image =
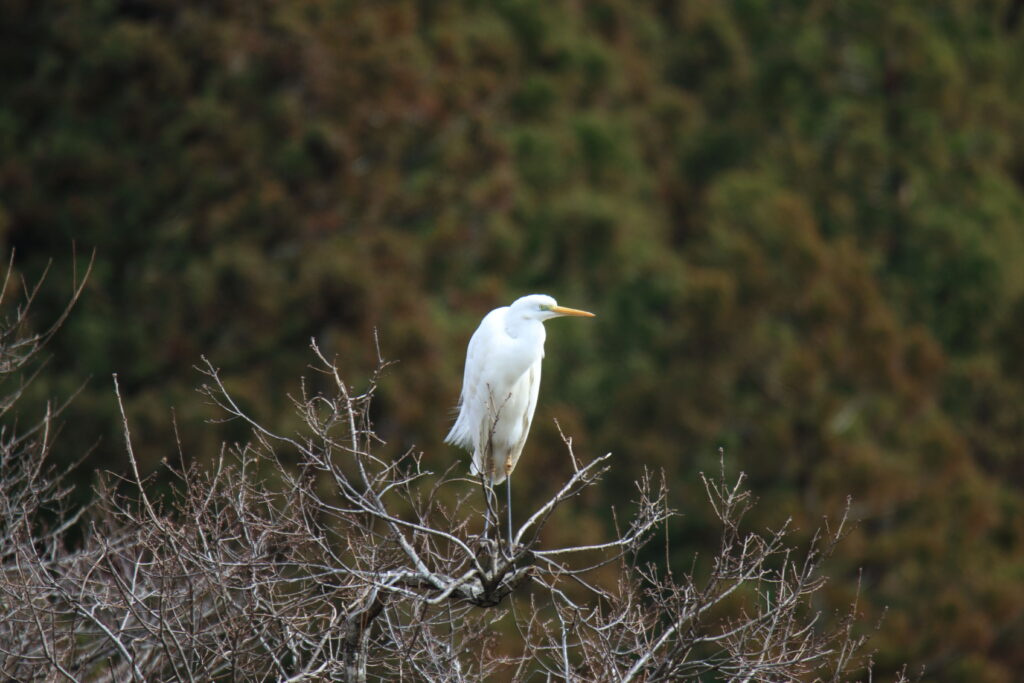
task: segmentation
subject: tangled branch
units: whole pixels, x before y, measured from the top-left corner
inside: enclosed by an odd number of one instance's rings
[[[157,498],[140,471],[116,375],[114,381],[130,467],[126,476],[101,482],[92,507],[71,511],[60,479],[43,476],[53,416],[18,435],[7,425],[0,434],[0,674],[14,680],[125,681],[285,680],[422,680],[477,681],[497,673],[508,679],[664,681],[709,676],[741,681],[838,680],[858,667],[863,637],[854,633],[855,605],[836,622],[812,610],[811,599],[823,585],[822,563],[842,536],[846,518],[816,536],[805,553],[796,553],[786,527],[772,532],[746,532],[741,521],[752,500],[741,478],[703,477],[707,496],[722,528],[721,543],[707,570],[676,576],[670,567],[640,560],[654,533],[671,515],[665,481],[649,473],[636,482],[635,511],[621,530],[602,543],[545,548],[541,533],[559,506],[572,505],[582,491],[598,483],[611,464],[610,453],[584,463],[565,439],[573,473],[515,529],[510,546],[477,533],[483,512],[471,501],[488,501],[461,477],[429,471],[416,451],[382,459],[369,413],[378,375],[360,392],[342,380],[338,367],[313,343],[316,369],[329,388],[292,399],[304,427],[295,434],[277,434],[241,408],[212,362],[202,359],[203,393],[223,411],[224,419],[243,421],[251,434],[249,443],[222,451],[209,466],[190,465],[175,472],[175,494]],[[45,337],[0,336],[0,358],[18,359],[0,367],[4,376],[15,377]],[[616,581],[595,570],[615,567]]]

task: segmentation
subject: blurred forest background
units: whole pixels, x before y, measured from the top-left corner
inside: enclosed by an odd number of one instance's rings
[[[613,450],[613,476],[558,533],[605,537],[608,505],[629,500],[624,482],[649,466],[667,471],[680,517],[670,528],[679,567],[714,539],[696,472],[715,469],[721,445],[729,468],[750,473],[760,528],[792,516],[807,533],[852,498],[856,527],[832,561],[825,611],[851,601],[860,576],[865,624],[886,616],[871,645],[882,678],[906,662],[930,681],[1012,681],[1024,667],[1024,4],[1021,0],[869,1],[422,0],[418,2],[102,0],[71,2],[4,1],[0,34],[0,241],[28,280],[54,260],[36,314],[55,317],[70,293],[74,244],[80,271],[95,248],[96,266],[81,301],[53,344],[28,406],[79,394],[65,412],[56,457],[67,464],[89,453],[78,477],[86,491],[94,470],[123,468],[125,460],[109,373],[119,372],[139,456],[152,469],[176,459],[172,408],[187,460],[214,456],[221,441],[245,437],[233,424],[205,425],[216,413],[195,392],[199,355],[206,354],[256,415],[286,432],[297,424],[288,395],[298,393],[315,336],[357,383],[376,366],[375,328],[384,358],[399,361],[386,372],[375,411],[387,453],[422,448],[431,467],[442,470],[465,455],[442,444],[459,391],[465,344],[484,313],[525,293],[543,292],[600,316],[584,323],[552,322],[535,431],[517,471],[516,499],[541,498],[570,467],[552,420],[557,418],[585,457]]]

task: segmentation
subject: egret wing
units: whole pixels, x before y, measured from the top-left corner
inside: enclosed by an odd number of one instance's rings
[[[521,417],[522,422],[520,438],[511,450],[504,468],[506,474],[511,474],[515,467],[524,447],[529,434],[538,399],[541,376],[542,358],[538,358],[530,367],[523,377],[524,387],[528,394],[528,400]]]
[[[444,441],[462,447],[472,452],[476,448],[475,437],[479,432],[481,422],[486,419],[485,413],[488,358],[491,354],[497,339],[496,335],[501,334],[501,314],[508,307],[494,310],[486,316],[472,336],[468,345],[466,359],[463,384],[459,404],[459,415]]]

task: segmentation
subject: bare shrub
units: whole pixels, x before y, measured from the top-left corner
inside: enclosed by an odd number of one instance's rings
[[[856,655],[864,640],[853,632],[854,607],[837,621],[814,611],[809,600],[822,586],[821,564],[842,535],[844,521],[822,531],[802,554],[791,546],[787,529],[751,533],[740,526],[751,495],[722,471],[703,482],[722,529],[721,545],[705,571],[684,573],[638,560],[638,553],[670,515],[664,481],[649,475],[636,483],[635,510],[620,532],[602,545],[543,548],[539,535],[557,507],[568,504],[608,470],[610,454],[584,462],[565,440],[573,474],[517,528],[512,544],[477,534],[482,515],[494,515],[476,483],[451,473],[431,473],[413,450],[391,461],[373,455],[378,442],[368,416],[377,376],[361,392],[348,385],[314,343],[313,350],[330,391],[307,392],[293,400],[305,427],[296,435],[275,434],[250,416],[232,397],[213,364],[203,360],[204,392],[230,419],[245,421],[252,435],[248,444],[224,449],[211,467],[183,466],[175,494],[156,500],[138,468],[126,419],[123,426],[132,471],[120,482],[101,482],[92,508],[74,511],[61,507],[65,488],[42,475],[52,416],[17,437],[5,427],[0,485],[0,673],[14,680],[137,681],[276,680],[573,680],[658,681],[706,676],[743,681],[839,680],[864,667]],[[45,338],[3,336],[2,358],[28,358]],[[610,564],[618,570],[615,585],[598,585],[593,570]],[[74,524],[83,536],[72,546],[66,532]],[[25,365],[4,366],[7,377]]]

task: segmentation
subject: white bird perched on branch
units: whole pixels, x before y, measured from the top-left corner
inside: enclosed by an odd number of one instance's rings
[[[529,432],[537,401],[546,333],[543,321],[562,316],[594,317],[593,313],[559,306],[551,296],[536,294],[519,298],[510,306],[497,308],[486,315],[469,341],[458,416],[445,441],[465,448],[473,454],[471,472],[475,475],[483,475],[485,482],[493,486],[509,478],[520,456]],[[509,543],[512,544],[510,482],[508,488]]]

